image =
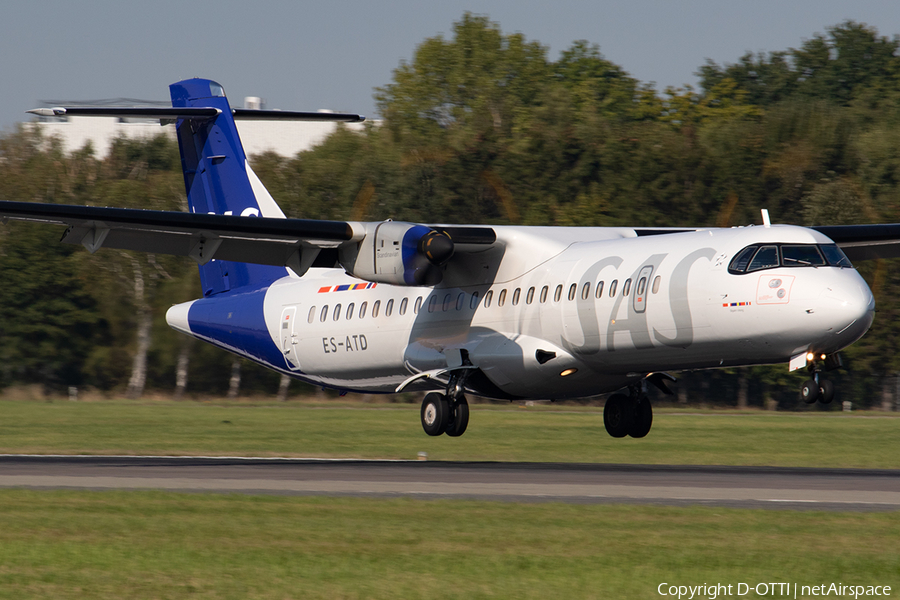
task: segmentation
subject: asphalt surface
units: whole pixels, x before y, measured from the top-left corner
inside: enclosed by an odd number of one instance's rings
[[[480,499],[521,502],[624,503],[780,508],[808,510],[900,510],[900,470],[828,469],[796,468],[547,463],[410,462],[294,459],[102,456],[54,456],[0,455],[0,487],[42,489],[149,489],[194,492],[395,497],[412,497],[428,499]]]

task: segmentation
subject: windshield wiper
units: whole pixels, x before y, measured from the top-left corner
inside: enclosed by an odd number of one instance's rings
[[[796,263],[807,266],[818,267],[819,265],[811,263],[810,261],[787,257],[782,258],[786,262],[790,261]]]

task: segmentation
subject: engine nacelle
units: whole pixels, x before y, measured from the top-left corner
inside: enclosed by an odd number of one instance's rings
[[[443,276],[442,266],[453,256],[454,244],[447,234],[424,225],[404,222],[385,221],[378,223],[365,223],[366,235],[358,244],[341,247],[339,255],[339,260],[343,268],[352,275],[368,281],[411,286],[425,285],[429,286],[439,284]]]

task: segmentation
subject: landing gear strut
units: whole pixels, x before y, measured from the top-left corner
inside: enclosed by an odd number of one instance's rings
[[[604,407],[604,424],[607,431],[612,437],[621,438],[627,435],[636,438],[642,438],[648,434],[652,426],[652,408],[646,393],[646,383],[643,381],[638,384],[629,385],[629,394],[614,394],[608,398]]]
[[[824,404],[830,403],[834,399],[835,389],[833,383],[823,377],[822,371],[818,368],[815,362],[811,362],[808,368],[811,377],[802,383],[800,391],[800,399],[808,404],[812,404],[818,401]],[[836,355],[831,355],[824,360],[825,370],[830,370],[840,366],[840,358]]]
[[[461,436],[466,430],[469,418],[469,409],[464,393],[464,380],[468,371],[461,371],[452,375],[445,394],[434,392],[427,393],[423,400],[420,412],[421,420],[424,431],[431,436],[439,436],[445,433],[449,436],[454,437]]]

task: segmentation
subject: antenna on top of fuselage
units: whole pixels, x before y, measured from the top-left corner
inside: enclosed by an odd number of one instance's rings
[[[761,214],[764,227],[768,228],[769,227],[771,226],[771,223],[768,211],[768,210],[764,208],[762,209],[761,210]]]

